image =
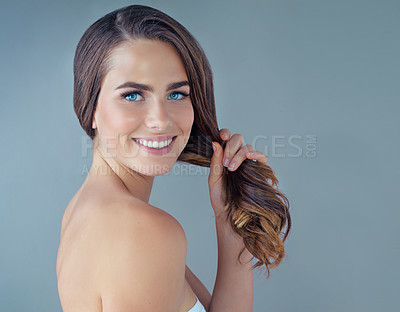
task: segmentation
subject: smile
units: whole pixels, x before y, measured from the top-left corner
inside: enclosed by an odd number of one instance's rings
[[[136,142],[143,146],[149,147],[150,148],[161,149],[170,145],[173,139],[171,139],[160,141],[155,141],[143,139],[134,139]]]
[[[154,137],[154,139],[148,138],[150,137],[144,138],[132,138],[133,141],[138,145],[140,149],[150,154],[161,156],[167,154],[171,152],[177,136],[164,136],[162,137]]]

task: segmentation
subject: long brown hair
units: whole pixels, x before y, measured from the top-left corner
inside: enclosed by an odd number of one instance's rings
[[[179,54],[184,65],[190,86],[190,95],[194,110],[194,121],[188,143],[178,158],[178,161],[201,166],[209,167],[212,154],[212,141],[218,141],[224,148],[225,142],[220,138],[215,106],[212,70],[206,55],[197,41],[183,25],[164,13],[151,7],[142,5],[131,5],[116,10],[99,19],[88,28],[78,43],[74,60],[74,109],[82,127],[92,140],[95,136],[95,131],[92,127],[92,121],[102,81],[109,69],[109,57],[115,48],[126,41],[141,39],[160,40],[172,44]],[[246,159],[233,173],[224,168],[224,185],[226,193],[225,213],[234,231],[242,237],[245,246],[257,261],[252,269],[265,265],[270,276],[270,268],[278,266],[285,255],[284,243],[291,228],[288,199],[277,189],[278,183],[273,171],[269,166]],[[239,261],[244,247],[238,256]]]

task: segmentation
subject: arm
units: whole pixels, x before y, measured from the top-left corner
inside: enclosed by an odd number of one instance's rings
[[[242,241],[232,230],[229,224],[220,218],[215,218],[216,225],[218,249],[218,261],[217,274],[211,301],[208,312],[238,311],[243,312],[253,310],[253,284],[252,261],[251,263],[252,256],[246,248],[240,257],[242,264],[237,261],[237,256],[244,245]]]
[[[182,229],[177,221],[165,216],[133,213],[125,211],[117,213],[114,208],[114,215],[106,220],[107,224],[102,227],[102,243],[97,262],[100,263],[98,271],[101,276],[99,284],[103,312],[130,311],[153,312],[176,312],[183,300],[185,279],[186,247],[186,238]]]
[[[251,145],[242,146],[244,141],[243,136],[235,133],[231,138],[229,129],[223,128],[220,132],[221,138],[228,141],[224,148],[217,142],[213,141],[213,146],[214,152],[210,162],[209,187],[211,204],[216,216],[215,219],[218,249],[218,259],[217,274],[211,301],[209,308],[209,312],[239,311],[241,312],[252,311],[253,307],[253,288],[252,255],[245,247],[240,259],[241,263],[238,262],[237,258],[244,245],[242,238],[233,231],[230,224],[225,221],[225,193],[222,176],[224,175],[224,166],[228,167],[230,171],[235,171],[238,166],[247,158],[253,158],[258,161],[263,160],[264,154],[256,152]],[[229,164],[234,164],[233,168]],[[224,160],[228,160],[226,164]]]
[[[193,291],[207,311],[209,310],[209,307],[211,299],[211,295],[207,288],[204,285],[194,273],[190,270],[188,266],[186,266],[186,278]]]

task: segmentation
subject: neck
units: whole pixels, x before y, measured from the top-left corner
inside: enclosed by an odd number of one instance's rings
[[[122,183],[125,188],[135,197],[147,203],[149,202],[150,195],[154,179],[154,176],[149,176],[143,175],[120,163],[113,157],[104,157],[98,148],[93,148],[93,160],[91,168],[88,174],[88,177],[96,179],[103,177],[108,177],[116,180],[117,183]]]

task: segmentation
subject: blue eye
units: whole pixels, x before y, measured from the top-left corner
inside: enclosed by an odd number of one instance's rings
[[[174,100],[181,100],[189,95],[190,94],[186,94],[182,92],[172,92],[171,95],[179,95],[177,96],[181,95],[182,97],[180,98],[176,98],[175,96],[171,99]]]
[[[124,99],[131,102],[136,102],[141,100],[137,98],[139,97],[137,96],[143,97],[143,96],[142,92],[136,91],[128,91],[130,92],[126,92],[121,95],[123,99]],[[173,100],[182,100],[188,96],[190,95],[182,92],[175,91],[170,94],[170,99]]]
[[[128,100],[129,101],[137,101],[137,99],[138,95],[142,96],[143,95],[139,92],[127,92],[122,95],[122,97]]]

